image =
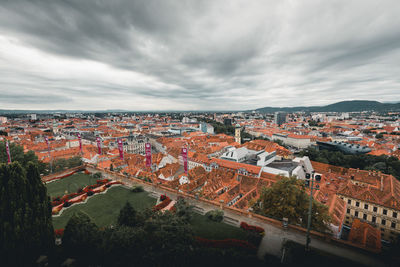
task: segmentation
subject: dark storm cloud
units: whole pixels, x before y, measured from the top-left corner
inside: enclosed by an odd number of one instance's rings
[[[357,98],[387,101],[400,96],[398,63],[400,59],[400,19],[396,12],[400,7],[399,1],[383,1],[378,4],[373,1],[329,1],[308,1],[302,2],[280,1],[93,1],[66,0],[62,1],[1,1],[0,8],[0,53],[0,104],[12,107],[41,100],[49,109],[64,103],[63,108],[93,108],[103,104],[105,108],[156,109],[206,109],[211,106],[221,109],[246,109],[264,106],[284,106],[326,104],[334,101]],[[16,96],[4,93],[11,89],[17,92]]]

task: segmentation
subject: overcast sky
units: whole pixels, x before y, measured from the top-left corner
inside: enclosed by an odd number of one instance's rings
[[[239,1],[195,0],[191,1],[107,0],[102,1],[62,0],[34,1],[0,0],[0,109],[85,109],[89,110],[110,109],[145,110],[245,110],[268,106],[324,105],[343,100],[359,99],[385,101],[400,101],[400,1],[347,1],[308,1],[302,0],[282,1]]]

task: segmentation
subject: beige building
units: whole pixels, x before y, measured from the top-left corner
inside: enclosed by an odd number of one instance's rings
[[[400,233],[400,182],[392,176],[390,175],[379,174],[375,172],[370,173],[371,176],[364,177],[364,179],[356,179],[354,175],[345,187],[344,187],[336,193],[347,203],[346,215],[344,225],[351,226],[354,219],[357,218],[368,223],[381,230],[381,239],[390,242],[395,240]]]

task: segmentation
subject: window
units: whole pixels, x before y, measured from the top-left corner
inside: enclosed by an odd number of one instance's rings
[[[377,212],[377,207],[373,207],[373,211],[376,212]]]
[[[391,222],[391,228],[396,228],[396,223],[395,222]]]
[[[355,211],[355,215],[354,213],[355,217],[358,217],[358,211]]]
[[[367,214],[363,214],[363,219],[366,220],[367,220]]]
[[[350,213],[350,209],[347,209],[347,213]]]
[[[393,218],[397,218],[397,212],[393,212],[392,216]]]
[[[357,200],[356,205],[358,208],[360,205],[360,204]]]
[[[382,219],[381,222],[382,225],[386,225],[386,220],[384,219]]]
[[[383,215],[387,215],[387,210],[385,209],[383,209]]]
[[[348,199],[348,204],[351,204],[351,199]]]
[[[375,223],[376,221],[376,217],[374,215],[372,218],[372,222]]]
[[[367,209],[368,211],[368,204],[364,204],[364,209]]]

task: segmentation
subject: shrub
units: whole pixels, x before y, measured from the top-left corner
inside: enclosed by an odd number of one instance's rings
[[[71,203],[67,201],[65,201],[63,205],[63,207],[67,207],[71,206]]]
[[[131,192],[135,192],[133,193],[139,192],[143,192],[144,191],[143,187],[144,186],[136,185],[131,188]]]
[[[212,210],[208,212],[205,215],[207,218],[213,221],[217,222],[221,222],[223,220],[224,212],[221,210]]]
[[[97,172],[94,174],[94,178],[99,179],[102,177],[102,173],[101,172]]]
[[[94,192],[90,190],[90,191],[87,192],[87,196],[91,196],[95,193]]]
[[[166,195],[161,195],[160,197],[160,201],[164,201],[167,197]]]
[[[64,229],[55,229],[54,232],[55,237],[57,238],[61,238],[62,237],[64,233]]]
[[[254,232],[259,233],[263,233],[266,231],[262,228],[257,226],[250,225],[244,222],[241,222],[240,227],[241,228],[245,230]]]

